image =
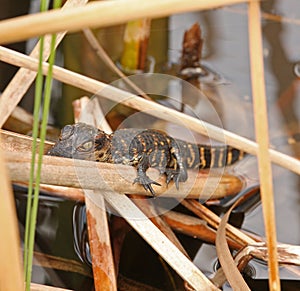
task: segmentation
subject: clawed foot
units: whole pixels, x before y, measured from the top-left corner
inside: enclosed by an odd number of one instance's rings
[[[167,179],[166,181],[168,185],[172,179],[175,183],[177,190],[179,189],[179,182],[184,182],[186,181],[188,176],[187,177],[187,172],[184,170],[176,169],[178,170],[171,169],[167,169],[166,171]]]
[[[146,191],[150,191],[153,196],[155,196],[155,192],[152,187],[151,185],[153,184],[154,185],[160,186],[162,185],[157,182],[152,180],[146,175],[140,175],[136,178],[135,179],[133,183],[137,183],[143,186]]]

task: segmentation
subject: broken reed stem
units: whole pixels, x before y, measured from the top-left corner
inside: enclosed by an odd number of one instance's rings
[[[258,163],[261,191],[261,197],[266,236],[268,251],[269,281],[269,286],[270,290],[280,290],[280,282],[278,265],[277,244],[273,188],[271,162],[270,155],[268,150],[269,144],[268,129],[267,106],[265,88],[262,40],[260,17],[260,5],[258,1],[250,1],[248,5],[249,12],[248,16],[250,61],[253,100],[256,137],[259,146],[258,151]]]
[[[208,123],[151,101],[146,100],[140,97],[79,74],[65,69],[54,66],[53,71],[53,77],[58,80],[65,83],[82,89],[119,103],[121,103],[141,111],[147,109],[147,113],[167,121],[186,126],[188,128],[207,136],[209,132],[209,137],[228,144],[251,154],[257,155],[258,147],[257,143],[235,134],[212,125]],[[32,70],[37,70],[37,61],[34,59],[9,49],[0,46],[0,60],[15,65],[28,68]],[[287,155],[269,148],[270,159],[275,163],[300,175],[300,161]],[[46,75],[48,71],[48,64],[44,62],[44,74]],[[156,78],[161,78],[161,74],[155,74]]]
[[[124,32],[123,41],[123,51],[120,58],[120,63],[123,69],[127,71],[132,72],[137,70],[144,71],[146,63],[147,55],[147,49],[150,32],[151,24],[151,20],[148,18],[141,19],[130,21],[126,24]]]
[[[0,44],[15,42],[44,34],[55,33],[66,30],[73,32],[81,30],[85,28],[94,28],[104,26],[109,26],[124,23],[133,20],[145,18],[156,18],[178,13],[215,8],[221,6],[246,2],[245,0],[204,0],[200,1],[188,0],[184,1],[180,0],[154,0],[150,1],[130,0],[116,2],[112,1],[97,1],[89,3],[85,6],[80,8],[74,8],[63,11],[59,10],[18,17],[14,19],[4,20],[0,22]]]
[[[277,245],[278,255],[278,260],[280,264],[285,264],[288,268],[287,264],[292,264],[298,266],[300,266],[300,247],[298,246],[286,244],[279,244]],[[267,261],[268,257],[268,251],[266,246],[264,242],[260,243],[256,243],[255,245],[251,245],[247,246],[240,251],[237,255],[235,259],[240,260],[244,257],[250,255],[255,258],[257,258],[264,261]]]

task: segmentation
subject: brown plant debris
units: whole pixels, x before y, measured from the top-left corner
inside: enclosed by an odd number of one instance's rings
[[[195,23],[191,28],[184,33],[184,35],[182,49],[181,66],[181,70],[186,69],[184,68],[198,67],[201,59],[202,52],[203,40],[201,37],[201,31],[200,27],[198,23]]]

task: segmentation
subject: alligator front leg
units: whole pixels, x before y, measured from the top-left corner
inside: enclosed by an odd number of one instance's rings
[[[147,176],[146,173],[147,170],[150,166],[149,159],[147,155],[143,155],[140,159],[137,166],[137,179],[136,177],[133,183],[137,183],[143,186],[146,191],[150,191],[153,196],[155,196],[155,192],[153,188],[152,189],[152,184],[155,185],[161,186],[162,185],[155,181],[154,181]]]

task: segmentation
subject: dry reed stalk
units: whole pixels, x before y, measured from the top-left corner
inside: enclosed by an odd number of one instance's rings
[[[127,221],[144,239],[173,269],[191,286],[196,290],[219,290],[210,281],[187,257],[156,227],[140,209],[135,206],[127,196],[123,195],[119,195],[110,191],[104,191],[106,190],[100,192],[104,197],[106,202],[110,204],[119,214],[127,220]]]
[[[53,71],[53,77],[58,80],[67,84],[77,87],[95,94],[99,94],[103,97],[119,103],[122,103],[128,106],[136,109],[142,111],[147,107],[147,113],[159,118],[178,124],[183,125],[206,136],[207,136],[209,132],[209,137],[219,141],[223,141],[232,146],[254,155],[257,155],[258,148],[258,144],[248,139],[228,131],[222,129],[203,121],[184,114],[151,101],[146,100],[140,97],[113,87],[98,81],[65,69],[54,66]],[[34,59],[3,47],[0,47],[0,60],[4,61],[11,64],[19,66],[23,66],[32,70],[37,70],[37,61]],[[300,161],[287,155],[272,149],[269,149],[270,158],[275,163],[300,175]],[[43,66],[44,74],[47,74],[48,68],[48,64],[45,62]]]
[[[300,246],[285,244],[279,244],[277,245],[278,255],[278,260],[280,264],[285,264],[287,267],[287,264],[292,264],[298,266],[300,266]],[[266,246],[265,243],[256,243],[255,245],[251,245],[246,247],[238,253],[236,258],[235,259],[239,260],[243,257],[249,255],[251,255],[251,257],[257,258],[264,261],[267,261],[268,257],[268,251]]]
[[[260,5],[258,1],[250,1],[248,6],[249,12],[248,17],[250,61],[254,114],[256,138],[259,145],[258,152],[258,164],[261,189],[261,197],[266,236],[266,241],[268,249],[269,283],[270,290],[280,290],[280,282],[278,264],[277,245],[276,228],[274,202],[271,163],[270,155],[268,150],[269,146],[267,107],[266,95],[265,90],[264,69],[263,58],[262,39],[260,17]]]
[[[181,203],[182,205],[191,211],[195,214],[200,218],[204,220],[209,224],[216,229],[218,228],[221,221],[221,218],[214,213],[196,200],[190,199],[192,200],[182,200]],[[256,241],[238,229],[229,224],[228,223],[226,227],[227,235],[228,237],[237,243],[243,246],[250,244],[254,244]]]
[[[1,29],[0,32],[0,42],[1,44],[14,42],[27,39],[36,36],[50,33],[54,33],[66,30],[70,32],[78,31],[87,28],[94,28],[102,26],[109,26],[124,23],[133,20],[145,18],[156,18],[178,13],[215,8],[221,6],[246,2],[245,0],[206,0],[198,1],[188,0],[184,1],[178,0],[154,0],[150,1],[130,0],[116,2],[110,1],[98,1],[92,2],[81,8],[74,8],[63,11],[59,10],[40,13],[33,15],[22,16],[14,19],[4,20],[0,22]]]
[[[82,119],[85,123],[92,124],[94,126],[103,130],[107,133],[111,133],[111,129],[100,107],[99,103],[97,99],[91,99],[85,96],[79,99],[78,99],[73,102],[73,107],[75,120],[77,120]]]
[[[30,70],[21,67],[5,89],[0,98],[0,129],[8,118],[29,88],[33,82],[36,76],[36,73]],[[73,7],[85,5],[89,0],[68,0],[65,4],[61,10],[69,9]],[[50,49],[51,37],[50,35],[46,37],[44,43],[43,55],[43,59],[47,60],[50,54]],[[39,53],[40,42],[39,41],[29,56],[38,59]],[[63,32],[58,34],[56,38],[56,48],[62,40],[66,33],[67,32]]]
[[[157,212],[154,206],[149,200],[144,198],[139,195],[135,195],[133,194],[128,197],[132,199],[132,200],[134,204],[138,206],[140,210],[144,211],[143,212],[161,232],[165,234],[165,235],[182,253],[188,258],[190,257],[189,256],[184,248],[174,233],[171,228],[166,222],[163,217],[160,217]]]
[[[24,290],[24,285],[22,268],[21,257],[19,234],[16,215],[14,198],[6,168],[2,151],[0,149],[0,172],[1,196],[0,211],[1,215],[0,224],[1,237],[0,242],[0,255],[1,259],[0,270],[0,290],[11,291],[19,291]]]
[[[1,139],[0,147],[3,151],[20,152],[24,152],[31,153],[32,147],[32,137],[31,137],[13,132],[0,129],[0,133]],[[45,142],[45,153],[55,144],[51,142],[50,142]],[[37,142],[37,148],[39,145],[39,138]]]
[[[56,186],[44,184],[40,184],[40,190],[48,193],[55,196],[62,197],[66,199],[73,200],[79,202],[84,202],[84,193],[82,189],[59,186]],[[23,185],[28,186],[28,183],[24,183],[20,185]]]
[[[33,265],[55,270],[59,270],[80,274],[80,275],[92,278],[92,275],[89,267],[82,264],[75,260],[58,257],[38,252],[34,251]]]
[[[82,189],[61,186],[57,186],[44,184],[40,184],[40,191],[48,192],[47,193],[47,194],[63,198],[70,200],[73,200],[79,202],[84,202],[84,193]],[[19,186],[28,187],[28,181],[26,182],[20,182],[16,183],[16,181],[14,184]]]
[[[231,212],[241,200],[245,199],[244,197],[240,197],[230,208],[224,215],[221,219],[217,230],[216,237],[216,247],[218,259],[226,278],[233,290],[251,291],[244,279],[232,256],[231,252],[227,243],[226,234],[226,227],[228,226],[228,222]]]
[[[94,286],[96,291],[105,290],[117,291],[117,281],[111,245],[109,229],[105,204],[103,196],[95,191],[84,189],[87,219],[89,242],[92,259],[92,264],[94,279]],[[102,121],[100,108],[96,106],[97,99],[95,99],[89,103],[88,97],[84,97],[74,102],[74,108],[75,122],[85,122],[97,127]]]
[[[32,133],[33,125],[33,115],[18,106],[16,106],[13,110],[11,114],[4,124],[3,127],[4,129],[9,131],[26,135],[30,135]],[[59,133],[58,129],[48,124],[47,129],[47,136],[56,137],[57,137]]]
[[[202,220],[198,218],[173,211],[168,211],[162,215],[164,219],[171,227],[173,229],[177,232],[179,232],[192,237],[197,238],[206,242],[213,244],[215,244],[216,232],[213,228],[209,227],[206,221]],[[244,246],[230,239],[227,240],[229,246],[233,249],[239,249]]]
[[[108,290],[117,290],[116,274],[110,241],[110,237],[106,211],[103,196],[95,191],[88,190],[84,190],[85,194],[86,213],[87,215],[88,231],[90,250],[92,258],[92,263],[94,282],[95,291]]]
[[[32,130],[33,120],[33,116],[22,108],[18,106],[16,106],[13,110],[11,114],[4,124],[3,127],[9,130],[17,132],[24,134],[26,134]],[[0,101],[3,96],[3,93],[1,98],[0,96]]]
[[[115,164],[94,162],[49,156],[43,156],[43,166],[41,176],[41,183],[46,184],[96,190],[123,192],[125,188],[127,194],[131,194],[152,195],[141,186],[132,183],[136,176],[136,171],[133,167]],[[238,193],[243,188],[243,183],[238,177],[229,175],[224,175],[220,178],[219,176],[208,175],[204,173],[200,173],[195,180],[191,179],[184,183],[181,183],[179,191],[172,182],[166,187],[165,177],[159,177],[159,173],[154,169],[149,169],[147,172],[149,176],[161,183],[162,186],[154,186],[157,196],[182,198],[209,199],[219,199],[226,196]],[[6,160],[10,176],[13,182],[28,182],[29,174],[30,160],[31,154],[27,152],[6,152]]]

